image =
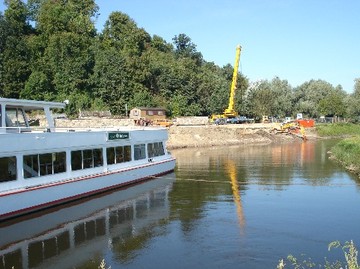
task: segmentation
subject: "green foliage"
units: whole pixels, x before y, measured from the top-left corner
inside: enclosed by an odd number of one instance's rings
[[[173,117],[181,116],[185,116],[198,115],[201,108],[200,108],[198,104],[192,103],[190,103],[186,96],[180,95],[176,95],[171,98],[170,104],[167,107]]]
[[[316,127],[317,133],[321,136],[337,136],[356,135],[360,135],[360,125],[356,124],[348,123],[335,123],[333,124],[318,124]]]
[[[148,92],[149,91],[143,90],[135,93],[133,97],[130,101],[130,103],[129,101],[130,107],[156,107],[153,96]]]
[[[345,139],[336,144],[331,150],[332,157],[338,161],[344,166],[351,171],[359,175],[360,173],[360,125],[356,124],[346,123],[339,124],[330,124],[318,125],[316,128],[318,133],[322,136],[333,136],[331,137],[339,136],[352,136]]]
[[[277,269],[293,268],[296,269],[316,268],[335,269],[347,268],[348,269],[359,269],[358,260],[358,252],[356,247],[352,240],[344,243],[343,245],[338,241],[331,242],[328,247],[329,252],[333,248],[341,248],[343,252],[345,258],[345,262],[338,261],[330,262],[325,259],[325,265],[318,265],[311,260],[311,258],[307,258],[303,256],[301,260],[292,255],[288,255],[287,259],[290,267],[286,267],[286,262],[282,259],[278,262]]]
[[[181,58],[185,57],[186,58],[190,58],[196,60],[196,62],[199,66],[202,62],[202,57],[201,53],[197,52],[196,47],[196,46],[187,35],[182,33],[178,35],[173,38],[173,41],[175,45],[175,53],[177,58]]]
[[[250,106],[251,115],[261,118],[264,115],[271,115],[272,109],[273,111],[273,107],[275,96],[271,89],[270,83],[267,81],[263,81],[255,88],[251,89],[248,94],[248,98]]]
[[[360,80],[358,77],[356,80],[355,78],[354,92],[350,95],[345,97],[345,102],[347,114],[354,122],[359,122],[360,120]]]
[[[130,56],[140,56],[145,49],[148,42],[149,43],[151,38],[147,32],[143,29],[138,28],[136,24],[128,15],[118,11],[111,13],[108,20],[106,21],[102,36],[104,42],[113,47],[124,52],[126,54]]]
[[[8,0],[5,15],[0,14],[0,96],[7,97],[47,100],[74,100],[67,111],[76,116],[79,110],[100,107],[108,109],[114,114],[125,115],[127,105],[129,110],[136,106],[157,106],[167,108],[168,116],[205,116],[222,113],[228,107],[233,68],[230,64],[220,67],[211,62],[206,62],[189,36],[183,33],[174,36],[172,44],[168,43],[161,37],[156,35],[152,37],[132,19],[127,14],[117,11],[110,14],[102,32],[97,33],[94,23],[98,10],[94,0],[68,0],[64,1],[42,0],[26,0]],[[340,86],[334,87],[323,80],[311,80],[293,89],[288,82],[277,77],[270,81],[265,80],[255,85],[239,72],[235,94],[235,109],[242,115],[259,118],[263,115],[283,117],[295,115],[301,111],[306,117],[317,117],[321,115],[331,115],[349,117],[355,122],[360,120],[360,79],[355,80],[354,93],[349,95],[342,91]]]
[[[314,118],[321,116],[318,107],[319,102],[327,96],[331,92],[335,89],[330,83],[322,80],[312,80],[304,83],[295,89],[294,94],[294,99],[296,104],[296,108],[298,112],[302,112],[309,117]]]
[[[29,66],[30,56],[29,50],[27,44],[27,35],[32,34],[32,28],[27,21],[28,12],[24,3],[19,0],[10,0],[8,3],[8,7],[3,17],[0,21],[1,29],[6,30],[1,33],[0,62],[0,86],[2,90],[3,97],[18,98],[30,74]]]
[[[293,108],[294,104],[293,103],[293,94],[292,89],[288,81],[275,77],[271,82],[270,85],[273,95],[273,102],[271,114],[272,115],[282,118],[284,118],[288,116],[295,116],[296,112]]]
[[[323,99],[319,101],[318,108],[319,112],[323,115],[340,116],[344,116],[346,112],[344,101],[344,94],[340,91],[333,90],[328,94]]]
[[[340,142],[334,146],[331,150],[333,157],[340,162],[347,168],[353,172],[357,174],[360,174],[360,136],[356,136],[354,137],[345,139]]]
[[[21,92],[20,97],[25,99],[44,100],[53,100],[55,97],[49,91],[52,87],[50,78],[47,75],[40,71],[35,71],[31,73],[31,74],[25,85],[25,89]]]

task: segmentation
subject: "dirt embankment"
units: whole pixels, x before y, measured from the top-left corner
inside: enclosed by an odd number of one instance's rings
[[[169,128],[169,139],[167,145],[169,149],[192,147],[200,147],[219,146],[230,145],[253,144],[285,143],[288,142],[302,141],[302,139],[294,135],[282,134],[274,134],[270,132],[273,127],[271,124],[259,125],[261,124],[248,124],[246,125],[221,125],[219,126],[215,125],[193,126],[173,126]],[[308,139],[312,139],[316,138],[316,133],[310,129],[307,135]]]
[[[302,139],[293,135],[279,134],[270,133],[275,125],[270,123],[266,124],[237,124],[217,125],[200,123],[198,118],[194,119],[193,117],[179,120],[175,124],[169,128],[169,139],[167,145],[168,149],[199,147],[221,146],[230,145],[253,144],[286,143],[291,142],[302,141]],[[101,128],[108,127],[134,126],[134,121],[127,119],[86,118],[86,119],[71,120],[63,119],[57,119],[55,123],[57,127],[78,128],[93,128],[97,127]],[[315,131],[307,128],[306,133],[307,139],[313,139],[317,137]]]

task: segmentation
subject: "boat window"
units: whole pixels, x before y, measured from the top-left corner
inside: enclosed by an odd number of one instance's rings
[[[87,150],[83,150],[73,151],[71,153],[71,164],[72,170],[77,170],[96,167],[102,166],[103,164],[102,149],[85,149]]]
[[[122,147],[116,147],[116,163],[120,163],[124,161],[124,148]]]
[[[56,153],[48,153],[33,155],[28,155],[24,156],[24,177],[27,178],[42,176],[54,174],[61,173],[66,171],[66,152],[58,152]]]
[[[46,154],[43,154],[39,155],[40,161],[40,174],[41,176],[45,175],[52,174],[52,154],[50,153]]]
[[[26,125],[25,116],[23,112],[24,111],[17,108],[6,108],[6,126],[9,127],[27,127]]]
[[[157,143],[157,147],[155,148],[157,148],[157,152],[158,156],[163,155],[165,155],[164,144],[162,142],[158,142],[160,143]]]
[[[126,162],[131,161],[132,157],[131,159],[131,147],[130,145],[128,146],[124,146],[124,161]]]
[[[12,157],[1,157],[0,160],[0,182],[4,182],[16,180],[17,178],[16,158],[15,156],[10,156]]]
[[[147,146],[148,152],[148,156],[149,158],[159,156],[165,155],[164,147],[162,142],[157,142],[153,143],[149,143]]]
[[[93,154],[92,150],[83,150],[83,169],[90,168],[94,167],[93,160]]]
[[[76,151],[72,151],[71,154],[71,166],[73,171],[82,169],[82,151],[80,150]]]
[[[53,153],[53,165],[54,173],[59,173],[66,172],[66,153],[64,152],[56,152],[58,153]]]
[[[23,162],[24,178],[28,178],[35,177],[39,176],[39,172],[38,155],[25,155],[23,158]]]
[[[153,143],[148,143],[147,145],[148,157],[150,158],[155,156],[155,152],[154,145]]]
[[[103,166],[103,160],[102,149],[95,149],[93,150],[94,162],[94,166],[97,167]]]
[[[138,144],[134,145],[134,159],[137,160],[144,159],[146,158],[145,145],[146,144]]]
[[[120,146],[118,147],[110,147],[106,149],[107,159],[107,164],[112,164],[126,162],[131,161],[131,146]]]
[[[114,164],[115,162],[115,149],[114,147],[110,147],[106,149],[107,159],[107,164]]]

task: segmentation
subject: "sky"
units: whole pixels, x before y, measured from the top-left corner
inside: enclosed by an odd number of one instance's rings
[[[271,80],[276,77],[288,81],[293,88],[313,79],[325,80],[334,86],[341,85],[345,91],[349,93],[353,92],[355,78],[360,78],[360,36],[359,32],[360,20],[360,1],[356,0],[180,0],[94,0],[99,7],[99,16],[95,19],[96,27],[100,32],[112,11],[120,11],[129,15],[136,23],[138,27],[143,28],[151,35],[158,35],[170,43],[175,36],[181,34],[186,34],[196,46],[197,51],[202,53],[204,60],[222,66],[228,64],[234,65],[236,46],[240,44],[242,48],[240,59],[239,71],[251,81],[264,80]],[[1,4],[0,11],[5,10]]]

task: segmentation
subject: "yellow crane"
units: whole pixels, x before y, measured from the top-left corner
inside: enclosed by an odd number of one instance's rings
[[[230,89],[230,94],[228,108],[226,108],[222,115],[213,115],[211,116],[211,120],[216,122],[220,120],[225,121],[222,123],[225,123],[227,118],[234,118],[238,116],[238,114],[235,110],[235,92],[237,85],[238,70],[239,64],[240,59],[241,47],[239,44],[236,48],[236,55],[235,59],[234,68],[231,86]]]
[[[236,48],[236,55],[235,59],[234,68],[231,86],[230,90],[230,94],[228,107],[223,113],[226,117],[231,118],[238,116],[238,114],[235,110],[235,92],[237,84],[237,80],[239,63],[240,59],[241,47],[239,44]]]

